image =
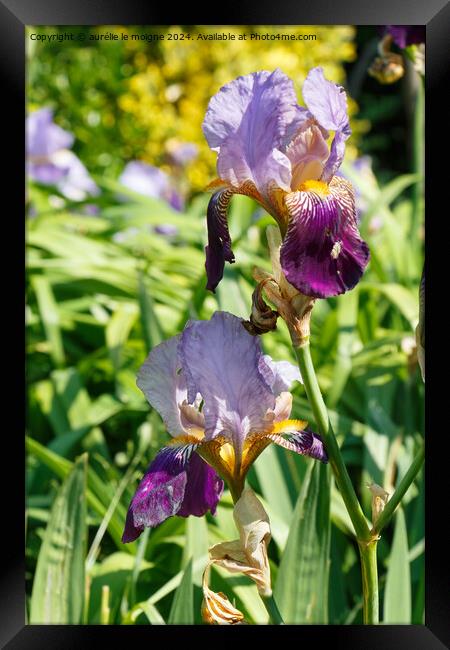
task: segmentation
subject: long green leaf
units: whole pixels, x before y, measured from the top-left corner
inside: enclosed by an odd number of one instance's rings
[[[284,620],[286,624],[309,623],[327,624],[328,619],[329,546],[330,544],[330,471],[328,467],[318,462],[311,462],[296,505],[286,547],[281,559],[274,594]]]
[[[175,593],[167,624],[177,624],[181,625],[188,624],[194,624],[193,582],[192,575],[192,559],[190,559],[184,571],[180,584]]]
[[[89,506],[103,519],[114,494],[110,486],[105,485],[92,469],[88,467],[87,478],[88,487],[86,495]],[[65,478],[70,472],[73,466],[73,463],[59,456],[31,438],[26,436],[26,447],[28,452],[31,453],[61,478]],[[123,545],[121,540],[125,519],[126,511],[123,505],[119,504],[109,522],[108,527],[108,531],[119,549],[134,553],[136,549],[136,544],[134,543]]]
[[[277,455],[277,450],[275,445],[270,445],[258,459],[254,466],[261,488],[262,493],[264,497],[270,505],[287,524],[289,524],[292,518],[293,509],[280,461]]]
[[[138,295],[142,328],[147,352],[160,343],[161,343],[164,338],[164,333],[154,307],[154,302],[149,291],[148,291],[142,274],[139,274],[138,279]]]
[[[334,408],[338,402],[344,389],[352,369],[352,354],[358,314],[358,290],[356,289],[343,295],[339,300],[337,309],[338,329],[337,352],[332,381],[331,388],[327,397],[327,403],[330,408]]]
[[[396,514],[396,521],[392,548],[389,560],[384,598],[384,622],[394,624],[411,623],[411,587],[409,553],[407,532],[405,518],[403,510],[399,508]]]
[[[84,565],[86,549],[87,528],[86,521],[86,496],[87,455],[83,455],[76,463],[58,493],[52,508],[38,559],[31,600],[30,615],[30,623],[80,624],[82,616],[85,584],[85,577]]]
[[[62,337],[60,327],[60,318],[58,309],[50,283],[46,277],[42,276],[33,277],[32,283],[35,291],[41,317],[47,339],[50,345],[50,353],[55,364],[58,368],[65,363],[65,358]]]

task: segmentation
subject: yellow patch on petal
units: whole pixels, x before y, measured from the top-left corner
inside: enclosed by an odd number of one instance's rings
[[[272,427],[271,433],[293,433],[304,430],[308,424],[307,421],[292,419],[284,420],[280,422],[275,422]]]
[[[299,189],[300,191],[313,192],[319,196],[324,197],[330,193],[329,188],[327,184],[321,181],[313,180],[308,180],[300,184]]]
[[[248,437],[245,441],[242,455],[241,474],[245,476],[246,473],[251,465],[262,452],[272,441],[267,436],[270,430],[259,433],[255,433]],[[270,427],[272,423],[268,423]]]
[[[230,468],[234,468],[235,458],[235,454],[234,449],[231,443],[227,442],[220,447],[219,454],[221,460]]]
[[[178,436],[170,440],[167,444],[167,446],[178,446],[188,444],[197,444],[203,439],[204,435],[204,430],[200,429],[192,428],[189,435],[184,435]]]

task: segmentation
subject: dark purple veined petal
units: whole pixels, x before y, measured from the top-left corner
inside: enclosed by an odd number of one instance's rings
[[[280,258],[282,268],[287,280],[303,294],[317,298],[325,298],[341,294],[353,288],[359,281],[369,260],[369,248],[361,238],[357,227],[354,194],[351,184],[342,178],[335,176],[328,186],[319,184],[306,191],[294,192],[286,196],[286,205],[291,215],[288,230],[281,247]]]
[[[146,527],[155,527],[171,516],[176,515],[186,517],[190,515],[203,516],[209,510],[214,514],[223,489],[223,482],[212,468],[195,453],[196,444],[186,444],[178,446],[169,446],[162,449],[153,460],[138,487],[129,507],[122,539],[123,543],[134,541]]]
[[[187,482],[183,501],[177,515],[185,517],[192,515],[199,517],[205,515],[208,510],[214,515],[216,511],[217,505],[224,488],[224,483],[213,468],[204,461],[197,453],[193,453],[186,469],[187,477]]]
[[[308,428],[302,431],[287,433],[283,435],[277,434],[271,434],[267,437],[284,448],[299,454],[308,456],[326,463],[328,462],[328,457],[321,436],[313,432]]]
[[[400,48],[403,49],[410,45],[424,43],[425,41],[425,32],[426,34],[425,26],[415,25],[387,25],[384,32],[391,35],[395,44]]]
[[[209,202],[207,213],[208,243],[205,249],[206,257],[206,261],[205,266],[207,274],[207,289],[215,292],[216,288],[223,276],[225,260],[233,264],[235,260],[231,247],[231,239],[229,233],[227,221],[227,212],[230,201],[233,194],[233,190],[225,188],[213,194]]]

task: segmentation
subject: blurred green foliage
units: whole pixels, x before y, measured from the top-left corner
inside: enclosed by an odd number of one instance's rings
[[[177,104],[174,116],[159,95],[167,82],[186,78],[186,98],[198,78],[197,66],[205,65],[208,93],[240,72],[279,65],[300,83],[309,67],[320,62],[336,71],[335,80],[344,81],[339,63],[354,58],[353,27],[321,28],[323,49],[309,45],[304,58],[290,45],[276,55],[270,47],[241,52],[207,49],[191,59],[180,49],[139,42],[128,48],[110,43],[37,45],[28,49],[28,109],[52,105],[58,124],[76,134],[74,150],[94,175],[103,193],[87,202],[98,205],[99,216],[86,216],[82,204],[64,202],[53,188],[28,183],[28,200],[34,211],[27,221],[27,299],[26,316],[28,367],[27,544],[26,551],[28,607],[43,622],[158,624],[186,617],[200,624],[201,578],[210,544],[235,538],[231,498],[226,491],[215,517],[182,519],[174,516],[130,545],[120,541],[128,505],[139,478],[167,437],[162,422],[135,385],[136,372],[151,348],[182,330],[188,318],[209,318],[217,308],[248,318],[253,288],[252,267],[269,268],[264,229],[270,220],[248,197],[234,196],[229,217],[237,264],[228,267],[215,295],[205,291],[206,194],[195,195],[181,214],[162,202],[129,192],[127,203],[116,199],[126,191],[114,181],[126,160],[141,156],[153,163],[164,162],[164,143],[168,136],[202,142],[200,124],[207,96],[198,101],[198,116],[186,132],[191,113]],[[384,186],[345,163],[342,171],[353,181],[365,205],[360,228],[371,249],[371,263],[361,283],[352,293],[315,304],[312,322],[312,349],[319,380],[347,464],[367,516],[371,518],[368,482],[375,481],[391,492],[408,468],[423,434],[423,387],[415,355],[414,330],[418,316],[418,288],[422,266],[422,246],[418,233],[411,233],[414,206],[407,193],[419,182],[416,175],[399,176]],[[297,538],[311,544],[312,537],[298,525],[299,513],[330,532],[322,537],[329,546],[328,601],[320,605],[324,623],[362,623],[361,582],[357,547],[343,502],[332,481],[316,519],[314,500],[303,498],[315,485],[309,460],[269,446],[253,467],[248,480],[263,500],[272,523],[271,566],[276,593],[295,586],[291,571],[303,576],[308,567],[308,548],[296,554],[287,543],[290,525]],[[395,525],[385,531],[379,544],[380,589],[385,621],[424,623],[424,477],[422,472],[407,494]],[[225,592],[250,622],[267,622],[267,614],[251,581],[213,569],[211,588]],[[294,361],[287,330],[281,323],[276,331],[262,338],[263,347],[273,358]],[[52,597],[45,612],[37,605],[50,588],[52,574],[62,580],[62,599],[83,593],[82,606],[66,608]],[[299,589],[296,616],[303,622],[316,601],[313,586]],[[295,387],[293,417],[308,419],[314,425],[302,385]],[[193,195],[214,167],[205,154],[201,175],[188,171]],[[74,541],[88,538],[84,573],[78,556],[67,566]],[[399,610],[395,576],[411,587],[408,601]],[[167,237],[153,230],[160,223],[177,225],[178,234]],[[138,88],[153,73],[161,84],[149,92]],[[47,560],[53,543],[58,546],[61,571]],[[73,532],[70,540],[58,538],[59,526],[66,521]],[[153,132],[158,115],[168,128]],[[82,508],[86,529],[76,526]]]
[[[43,35],[70,32],[83,33],[84,41],[27,41],[28,62],[28,100],[30,109],[46,105],[56,107],[55,118],[57,123],[76,134],[76,145],[74,149],[92,173],[117,177],[126,161],[137,158],[169,170],[169,145],[174,142],[192,142],[199,146],[199,155],[185,170],[192,191],[202,191],[215,175],[215,154],[209,150],[200,127],[209,99],[223,85],[237,76],[258,70],[280,68],[292,78],[301,102],[301,88],[309,68],[322,64],[328,77],[343,84],[345,77],[343,64],[354,60],[356,54],[353,39],[355,28],[351,26],[265,27],[233,26],[224,28],[186,27],[103,26],[99,27],[29,27],[27,32]],[[196,40],[197,35],[219,31],[250,37],[252,33],[299,33],[316,35],[317,41],[232,41],[224,42]],[[349,154],[357,154],[353,144],[368,127],[367,121],[355,119],[352,124],[354,132]],[[163,41],[131,40],[132,35],[153,35],[162,33],[167,37]],[[119,41],[90,41],[91,37],[111,33],[119,35]],[[169,33],[192,34],[191,40],[166,40]],[[356,105],[350,98],[351,115],[356,113]],[[129,36],[129,40],[121,40],[121,33]]]

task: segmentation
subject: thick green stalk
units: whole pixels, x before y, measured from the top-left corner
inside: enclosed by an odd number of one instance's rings
[[[329,459],[337,484],[354,527],[358,540],[362,542],[368,542],[371,538],[370,530],[358,500],[340,452],[339,447],[330,423],[326,407],[317,380],[311,357],[309,342],[299,347],[294,348],[298,361],[308,400],[312,409],[315,421],[324,440]]]
[[[349,476],[333,431],[317,379],[311,357],[309,340],[305,340],[300,347],[294,347],[308,400],[313,412],[316,424],[323,439],[335,479],[354,527],[359,545],[361,561],[364,623],[369,624],[375,624],[379,622],[378,615],[378,581],[376,552],[377,540],[374,540],[359,502]]]
[[[373,526],[372,535],[377,537],[381,531],[389,522],[397,507],[421,468],[424,461],[425,453],[425,446],[423,442],[421,447],[413,462],[403,478],[392,496],[388,501],[385,507]]]
[[[377,624],[379,621],[379,606],[378,583],[377,560],[377,538],[369,543],[359,542],[359,548],[361,561],[363,592],[363,620],[364,624]]]
[[[284,622],[280,613],[277,605],[275,599],[274,601],[273,595],[267,596],[260,595],[263,602],[269,615],[270,622],[273,624],[284,625]]]

